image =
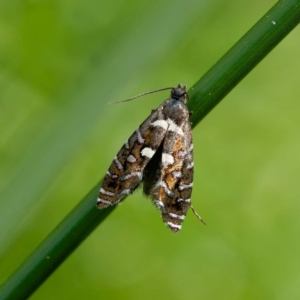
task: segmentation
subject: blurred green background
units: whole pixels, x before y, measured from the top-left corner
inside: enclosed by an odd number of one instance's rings
[[[248,30],[274,5],[277,1],[202,1],[198,0],[116,1],[69,1],[1,0],[0,5],[0,190],[0,282],[4,281],[103,176],[117,151],[132,132],[170,93],[164,92],[121,105],[107,106],[108,102],[127,98],[148,90],[185,83],[190,87]],[[300,224],[298,220],[300,209],[300,141],[299,28],[297,28],[193,130],[195,154],[194,206],[209,225],[204,226],[189,212],[181,232],[175,236],[161,223],[159,211],[138,191],[113,212],[38,290],[30,299],[300,299]]]

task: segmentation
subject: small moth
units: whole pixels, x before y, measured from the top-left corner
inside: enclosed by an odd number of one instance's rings
[[[163,102],[156,110],[152,110],[150,115],[129,138],[124,144],[114,159],[110,166],[102,183],[97,202],[97,207],[100,209],[119,203],[123,197],[130,194],[143,182],[143,193],[151,198],[154,204],[161,212],[163,221],[174,233],[178,232],[182,227],[182,223],[190,206],[198,218],[204,223],[200,216],[196,213],[191,204],[191,196],[193,184],[194,163],[193,158],[193,146],[191,130],[191,125],[189,120],[190,114],[186,105],[189,98],[186,90],[186,86],[180,84],[175,88],[171,88],[171,97]],[[153,92],[148,92],[141,95],[147,94]]]

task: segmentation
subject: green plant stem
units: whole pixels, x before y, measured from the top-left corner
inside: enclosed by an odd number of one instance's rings
[[[12,275],[4,284],[1,288],[0,293],[0,299],[25,299],[31,295],[52,273],[77,247],[93,230],[100,223],[116,208],[110,207],[102,211],[95,208],[95,199],[97,199],[100,187],[98,183],[90,192],[58,226],[49,235],[33,253]]]
[[[190,97],[189,108],[193,113],[191,120],[195,126],[220,102],[222,98],[260,62],[300,21],[300,0],[281,0],[226,54],[226,55],[193,86],[189,93]],[[31,295],[95,228],[99,224],[111,213],[114,207],[101,211],[94,208],[100,185],[97,185],[80,203],[42,243],[26,261],[9,277],[0,290],[0,299],[25,299]]]
[[[192,100],[188,106],[193,113],[191,118],[191,122],[196,125],[250,72],[273,48],[297,26],[300,20],[300,1],[282,0],[277,3],[228,51],[189,91],[189,95]]]

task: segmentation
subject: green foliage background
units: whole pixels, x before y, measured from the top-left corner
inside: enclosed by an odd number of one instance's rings
[[[0,227],[0,282],[4,281],[101,178],[124,141],[155,107],[168,97],[168,91],[126,104],[111,106],[105,105],[110,101],[122,99],[148,90],[175,85],[179,82],[193,85],[276,1],[169,1],[106,1],[32,1],[1,0],[0,5]],[[196,163],[193,197],[193,204],[208,224],[205,228],[190,212],[181,231],[177,236],[165,228],[154,206],[138,192],[126,200],[67,260],[32,297],[32,299],[220,299],[300,299],[300,253],[299,230],[300,194],[299,87],[300,49],[299,28],[297,28],[193,130]]]

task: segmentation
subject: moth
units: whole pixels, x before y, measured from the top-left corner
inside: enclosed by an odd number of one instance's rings
[[[177,88],[166,88],[171,90],[171,94],[170,98],[164,101],[157,109],[153,110],[150,115],[128,139],[114,158],[107,172],[102,184],[97,201],[97,208],[103,209],[109,206],[117,204],[126,196],[130,194],[139,186],[143,183],[143,194],[151,198],[157,209],[161,211],[163,222],[176,234],[181,228],[187,212],[190,207],[198,218],[204,223],[204,222],[191,205],[191,198],[193,183],[194,166],[193,155],[193,144],[191,130],[191,124],[189,120],[190,114],[186,105],[189,98],[186,89],[186,85],[178,84]],[[147,94],[153,92],[148,92],[141,95]]]

